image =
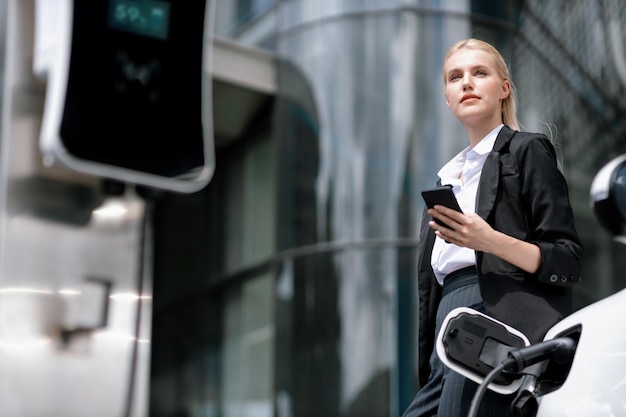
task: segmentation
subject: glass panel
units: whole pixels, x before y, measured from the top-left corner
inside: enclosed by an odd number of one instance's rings
[[[279,249],[307,246],[313,251],[324,244],[380,244],[380,240],[394,242],[403,237],[415,243],[423,205],[419,190],[434,185],[437,169],[467,143],[463,129],[446,108],[442,92],[441,65],[447,45],[471,32],[471,22],[464,17],[399,11],[327,19],[286,32],[280,40],[279,90],[276,110],[279,172]],[[277,348],[287,359],[277,362],[277,405],[297,416],[397,416],[414,396],[413,361],[415,357],[413,320],[416,310],[414,292],[415,264],[414,247],[404,254],[395,249],[349,250],[294,259],[279,281],[292,291],[279,306]],[[303,7],[314,7],[312,2],[287,2],[284,7]]]
[[[313,177],[306,190],[316,203],[314,216],[307,216],[309,236],[294,239],[300,242],[327,240],[334,241],[354,241],[417,235],[418,220],[423,206],[419,190],[433,185],[438,168],[467,143],[463,129],[446,108],[442,92],[441,67],[444,51],[431,45],[434,39],[445,39],[439,43],[445,44],[469,33],[471,26],[462,20],[419,16],[412,13],[364,15],[362,19],[334,20],[293,33],[281,41],[284,56],[289,57],[289,65],[281,66],[280,91],[292,101],[294,87],[281,79],[293,79],[292,73],[298,73],[307,86],[294,93],[310,92],[316,113],[305,112],[315,122],[310,134],[320,136],[306,145],[297,126],[307,127],[295,105],[286,105],[278,110],[280,151],[286,158],[298,158],[305,149],[309,153],[307,178]],[[294,209],[311,210],[308,199],[298,199],[288,193],[304,192],[304,188],[287,187],[280,193],[281,205],[289,209],[286,216],[280,216],[287,234],[305,233],[304,227],[288,229],[289,215],[299,213]],[[300,178],[305,166],[281,160],[281,178]],[[401,223],[398,207],[401,200],[411,206]],[[296,104],[306,110],[306,104]]]
[[[219,308],[217,299],[196,294],[192,299],[186,299],[164,306],[156,311],[153,317],[150,394],[150,417],[193,416],[214,417],[218,416],[218,394],[219,390],[218,371],[216,364],[216,333],[219,326]]]
[[[274,240],[275,230],[274,212],[275,204],[275,179],[273,149],[271,138],[267,135],[262,138],[254,138],[245,157],[244,178],[244,211],[243,216],[244,238],[241,242],[243,246],[242,263],[249,263],[261,260],[272,254],[275,248]]]
[[[269,8],[271,6],[278,2],[278,0],[237,0],[237,22],[240,26],[251,20],[258,15]]]
[[[398,330],[411,339],[413,332],[410,318],[413,313],[405,304],[399,310],[397,289],[401,286],[409,295],[415,267],[415,248],[388,248],[383,246],[370,249],[351,249],[323,252],[288,260],[284,264],[278,283],[277,338],[277,406],[297,417],[312,416],[339,416],[380,417],[397,415],[394,387],[398,384],[397,361],[399,353]],[[406,343],[403,339],[404,359],[410,361],[413,352],[406,352]],[[398,315],[399,311],[403,313],[401,321]]]
[[[222,379],[221,403],[224,417],[273,417],[273,362],[272,357],[274,349],[273,302],[273,281],[270,275],[264,275],[226,293],[224,301],[221,359]]]
[[[416,14],[423,14],[429,17],[437,16],[441,12],[448,12],[466,14],[463,19],[469,19],[469,15],[471,0],[345,0],[327,0],[323,1],[313,0],[284,0],[281,4],[281,30],[294,29],[303,24],[321,23],[330,18],[352,18],[357,17],[361,19],[367,14],[371,15],[376,14],[395,14],[402,10],[406,11],[411,10]]]
[[[263,47],[268,38],[273,37],[276,27],[276,20],[273,12],[280,0],[231,0],[229,1],[219,1],[217,5],[216,14],[216,33],[218,36],[235,38],[240,42]]]
[[[274,163],[272,142],[270,136],[266,133],[259,137],[249,138],[238,151],[231,154],[225,167],[227,171],[225,182],[227,191],[223,197],[226,202],[225,219],[226,229],[224,235],[226,246],[226,270],[230,271],[260,260],[265,258],[273,253],[275,246],[275,212],[275,184],[273,167]]]
[[[618,121],[625,110],[626,71],[623,45],[626,40],[626,14],[621,2],[614,0],[603,2],[578,2],[527,0],[520,14],[520,41],[515,44],[513,56],[514,79],[520,92],[520,117],[527,130],[541,131],[551,138],[557,149],[564,174],[568,181],[578,231],[584,244],[583,282],[574,289],[576,306],[581,307],[613,293],[626,285],[626,278],[616,271],[622,271],[624,246],[615,244],[607,233],[600,229],[589,204],[589,193],[591,182],[598,170],[613,157],[626,151],[626,126]]]

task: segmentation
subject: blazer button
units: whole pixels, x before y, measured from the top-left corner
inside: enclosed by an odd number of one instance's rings
[[[551,275],[549,279],[550,279],[550,282],[554,283],[558,281],[558,278],[556,274],[552,274],[554,275]]]
[[[560,278],[562,283],[567,283],[567,277],[565,275],[561,275],[561,277]]]

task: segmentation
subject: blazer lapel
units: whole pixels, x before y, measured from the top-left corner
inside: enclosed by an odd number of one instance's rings
[[[488,156],[483,167],[477,193],[476,206],[476,213],[484,219],[487,219],[494,206],[500,177],[500,153],[492,151]]]
[[[505,125],[501,130],[496,139],[493,149],[488,156],[483,167],[477,192],[476,207],[476,213],[484,219],[488,218],[494,206],[499,185],[501,168],[500,156],[502,151],[508,149],[508,145],[510,141],[516,133]]]

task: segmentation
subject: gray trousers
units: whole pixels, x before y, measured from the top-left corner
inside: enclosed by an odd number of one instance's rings
[[[427,383],[420,389],[412,402],[404,413],[402,417],[429,417],[433,416],[446,417],[467,417],[473,397],[478,385],[446,367],[439,359],[434,350],[430,357],[431,372]],[[478,284],[471,284],[454,290],[443,297],[439,306],[436,319],[436,334],[438,334],[443,321],[449,312],[458,307],[470,307],[480,311],[482,307],[482,301]],[[511,416],[510,405],[514,395],[506,396],[500,395],[491,391],[487,391],[480,405],[478,415],[482,417],[504,417]]]

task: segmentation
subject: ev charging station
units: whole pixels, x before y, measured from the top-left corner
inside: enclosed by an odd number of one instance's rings
[[[40,45],[54,35],[53,51],[44,62],[35,60],[35,71],[47,78],[47,89],[40,141],[45,165],[61,164],[73,170],[128,183],[177,192],[194,192],[206,186],[213,174],[215,164],[212,125],[210,61],[212,47],[205,29],[209,24],[215,2],[202,0],[181,2],[166,0],[118,0],[38,2],[42,6],[53,7],[62,25],[55,25],[54,34],[42,29],[38,34]],[[45,16],[37,20],[46,23]]]
[[[147,201],[130,192],[114,196],[101,196],[103,179],[176,193],[190,193],[200,190],[211,180],[215,164],[212,119],[211,65],[213,0],[174,1],[170,0],[9,0],[0,2],[0,364],[0,414],[15,417],[46,416],[114,416],[141,417],[148,415],[151,315],[151,234]],[[105,208],[119,209],[112,216]]]

